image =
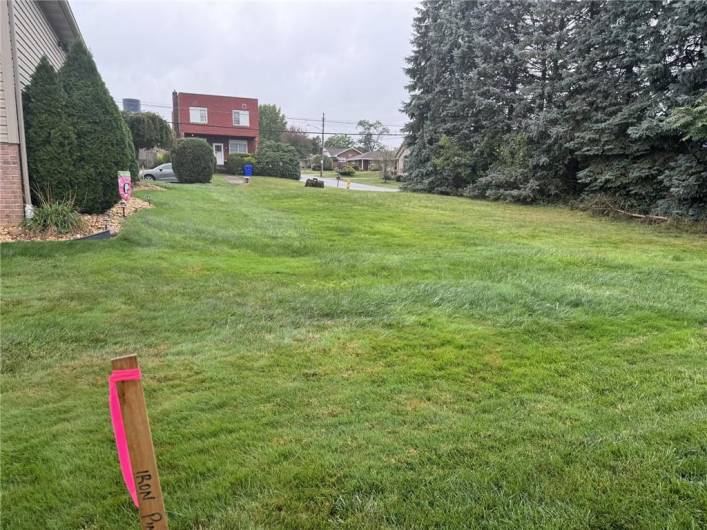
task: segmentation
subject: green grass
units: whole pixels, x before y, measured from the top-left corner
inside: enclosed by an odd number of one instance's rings
[[[400,187],[400,183],[393,180],[390,180],[386,182],[381,178],[379,171],[358,171],[352,176],[342,176],[342,179],[349,179],[353,182],[365,184],[375,185],[383,187],[398,188]],[[335,171],[323,171],[323,178],[336,178],[337,175]],[[319,170],[302,169],[302,174],[312,174],[319,177]]]
[[[136,516],[120,478],[107,408],[107,377],[112,356],[139,354],[166,503],[173,529],[294,528],[613,528],[704,528],[707,523],[707,249],[705,238],[603,219],[560,208],[528,207],[416,194],[348,193],[304,188],[301,183],[256,177],[249,186],[232,186],[219,177],[210,185],[177,185],[149,195],[156,207],[135,214],[118,237],[107,241],[2,244],[2,527],[10,529],[137,529]]]

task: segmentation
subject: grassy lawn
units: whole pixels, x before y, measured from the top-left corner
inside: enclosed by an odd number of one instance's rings
[[[528,207],[415,194],[351,193],[305,188],[298,182],[256,177],[249,186],[232,186],[219,177],[212,185],[179,185],[148,194],[156,207],[134,215],[118,237],[107,241],[2,245],[2,527],[10,529],[137,529],[136,516],[120,477],[107,407],[107,377],[112,356],[139,354],[171,529],[300,528],[705,528],[707,517],[707,245],[704,238],[602,219],[559,208]]]
[[[365,184],[377,185],[383,187],[400,188],[400,183],[390,179],[388,182],[384,182],[380,175],[380,171],[358,171],[355,175],[347,177],[342,177],[342,179],[349,179],[353,182]],[[326,178],[336,178],[337,175],[335,171],[324,171],[322,175]],[[319,170],[313,170],[305,169],[301,171],[304,174],[312,174],[319,177]]]

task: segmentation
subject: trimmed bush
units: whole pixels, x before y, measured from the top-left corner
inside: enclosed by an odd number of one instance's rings
[[[345,165],[337,170],[338,174],[342,175],[343,176],[350,176],[354,175],[356,171],[354,167],[350,165]]]
[[[229,155],[225,165],[226,170],[229,174],[238,175],[244,175],[243,166],[246,164],[251,164],[256,165],[256,158],[249,154],[234,153]]]
[[[76,191],[76,204],[80,211],[92,213],[105,211],[119,201],[117,177],[119,171],[129,170],[134,180],[138,175],[138,167],[131,136],[118,108],[106,87],[89,52],[80,40],[73,44],[66,60],[58,75],[67,96],[67,118],[76,135],[76,150],[77,156],[71,178],[72,186]]]
[[[216,160],[212,148],[204,139],[196,138],[185,138],[177,141],[176,146],[172,154],[172,166],[176,176],[179,181],[185,183],[210,183],[216,166]]]
[[[23,109],[27,147],[29,176],[33,203],[38,204],[42,202],[43,195],[50,195],[60,201],[76,196],[80,191],[74,176],[75,159],[77,151],[75,131],[68,121],[67,110],[67,97],[56,73],[46,57],[42,57],[23,96]]]
[[[69,197],[62,199],[55,200],[49,192],[38,193],[37,203],[38,205],[34,210],[33,217],[24,221],[24,226],[34,232],[54,232],[62,234],[74,231],[80,229],[83,225],[83,221],[76,209],[73,198]]]
[[[294,179],[298,180],[300,176],[299,156],[296,149],[289,145],[278,142],[264,141],[259,146],[256,157],[256,164],[254,170],[255,174],[265,176],[270,176]]]

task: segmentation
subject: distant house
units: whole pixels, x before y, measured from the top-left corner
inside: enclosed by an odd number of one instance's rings
[[[223,166],[230,153],[256,153],[259,136],[259,125],[258,100],[253,98],[186,93],[174,91],[172,95],[173,103],[173,124],[176,138],[196,137],[205,139],[212,147],[218,165]]]
[[[347,164],[348,160],[363,153],[359,149],[352,147],[347,148],[324,148],[324,156],[327,156],[332,159],[334,167],[342,167]]]
[[[396,175],[405,175],[406,160],[409,155],[411,150],[409,146],[405,142],[396,150],[394,171]]]
[[[386,151],[370,151],[347,159],[348,163],[352,165],[357,169],[364,171],[380,170],[384,163],[390,161],[391,153]]]
[[[42,57],[46,56],[55,69],[59,69],[65,60],[69,47],[73,42],[82,38],[68,2],[64,0],[39,1],[27,0],[0,0],[0,225],[18,224],[32,210],[22,107],[22,90],[28,85],[37,65]]]

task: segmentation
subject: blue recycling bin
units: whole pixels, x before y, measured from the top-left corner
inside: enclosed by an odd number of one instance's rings
[[[245,164],[243,167],[244,175],[249,177],[253,175],[253,165],[251,164]]]

